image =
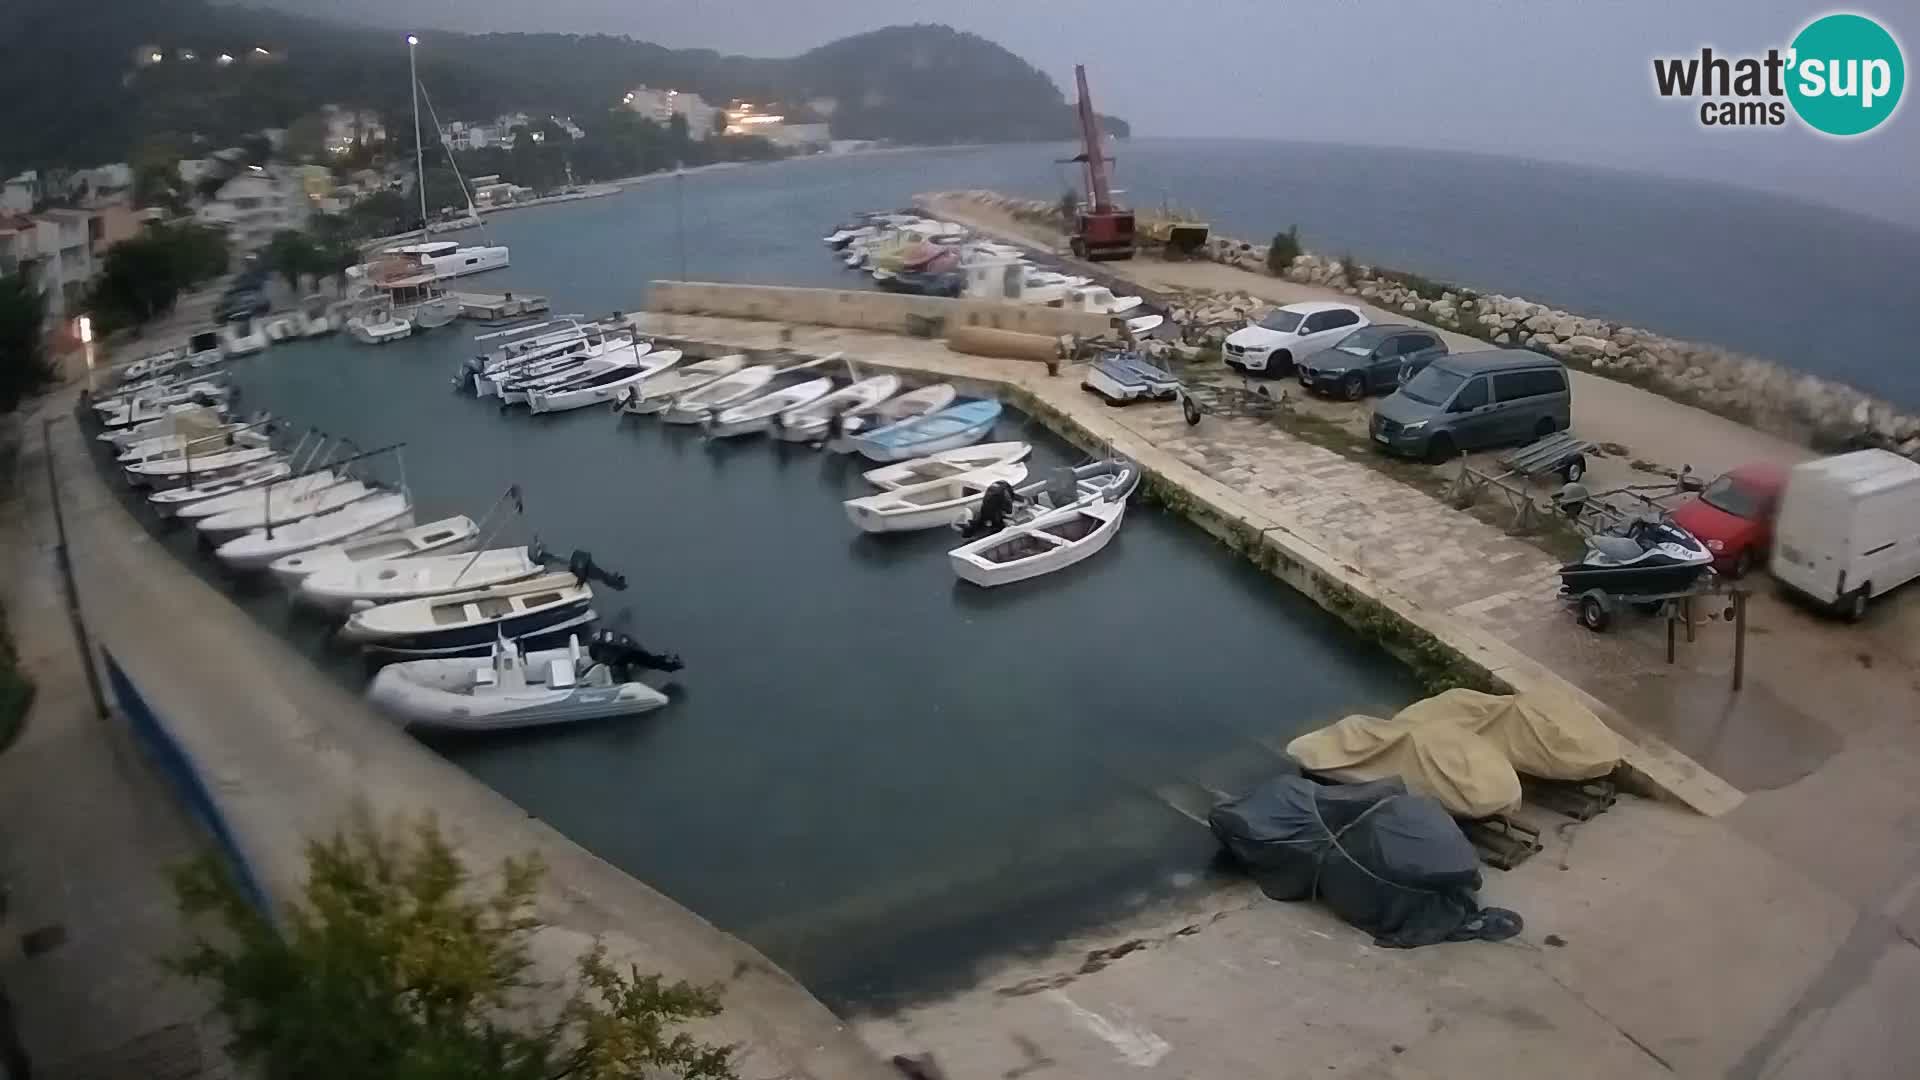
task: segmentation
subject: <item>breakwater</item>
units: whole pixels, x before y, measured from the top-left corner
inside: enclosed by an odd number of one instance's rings
[[[1340,293],[1503,347],[1527,348],[1554,355],[1575,368],[1635,385],[1772,433],[1824,449],[1878,446],[1920,458],[1920,416],[1837,380],[1796,371],[1782,363],[1706,343],[1678,339],[1615,320],[1598,318],[1532,301],[1317,252],[1303,251],[1279,267],[1270,266],[1271,245],[1216,233],[1193,257]],[[1203,338],[1222,338],[1246,316],[1270,305],[1243,294],[1192,291],[1171,314],[1176,323],[1199,325]],[[976,189],[939,196],[963,200],[1034,226],[1058,229],[1058,204]]]

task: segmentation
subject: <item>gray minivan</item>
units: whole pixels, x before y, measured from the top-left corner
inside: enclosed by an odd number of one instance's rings
[[[1571,398],[1566,370],[1558,360],[1532,351],[1507,349],[1455,354],[1436,359],[1374,408],[1369,431],[1378,446],[1395,453],[1443,462],[1464,450],[1502,444],[1523,443],[1569,427]]]

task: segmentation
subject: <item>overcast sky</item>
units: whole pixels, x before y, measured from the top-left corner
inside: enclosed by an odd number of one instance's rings
[[[1760,187],[1920,225],[1920,111],[1911,100],[1870,136],[1840,142],[1798,128],[1703,129],[1694,104],[1659,99],[1652,90],[1651,57],[1687,55],[1708,44],[1723,52],[1756,53],[1787,44],[1799,26],[1834,7],[1807,0],[1321,0],[1039,0],[538,0],[269,0],[279,6],[364,21],[461,29],[620,33],[662,44],[768,56],[790,55],[842,36],[897,23],[943,22],[996,40],[1070,87],[1073,63],[1088,63],[1098,106],[1133,122],[1136,134],[1308,139],[1475,150],[1621,167]],[[1920,38],[1920,3],[1878,0],[1852,9],[1876,17],[1900,38],[1911,70]]]

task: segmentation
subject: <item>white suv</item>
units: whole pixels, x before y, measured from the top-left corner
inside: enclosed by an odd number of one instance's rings
[[[1369,321],[1361,311],[1349,305],[1325,302],[1308,302],[1284,306],[1226,337],[1223,357],[1228,365],[1250,372],[1261,372],[1271,376],[1291,375],[1299,361],[1331,346],[1356,329],[1368,325]]]

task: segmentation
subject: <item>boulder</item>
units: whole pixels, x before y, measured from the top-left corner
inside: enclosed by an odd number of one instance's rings
[[[1539,346],[1552,346],[1558,343],[1559,339],[1553,333],[1545,332],[1539,332],[1531,336],[1531,344]]]
[[[1555,355],[1564,358],[1569,357],[1572,353],[1572,349],[1564,342],[1555,342],[1547,346],[1548,350]]]
[[[1582,321],[1575,317],[1562,314],[1554,320],[1553,331],[1556,335],[1563,339],[1583,334]]]
[[[1551,331],[1555,330],[1555,319],[1543,313],[1532,315],[1527,319],[1525,324],[1527,329],[1536,333]]]
[[[1412,302],[1408,302],[1401,305],[1401,310],[1409,313],[1417,311],[1418,309],[1417,305]]]
[[[1564,343],[1574,352],[1585,355],[1595,355],[1604,353],[1607,344],[1604,340],[1588,335],[1578,334],[1564,339]]]
[[[1493,338],[1494,344],[1507,345],[1511,343],[1511,335],[1506,332],[1501,332]]]

